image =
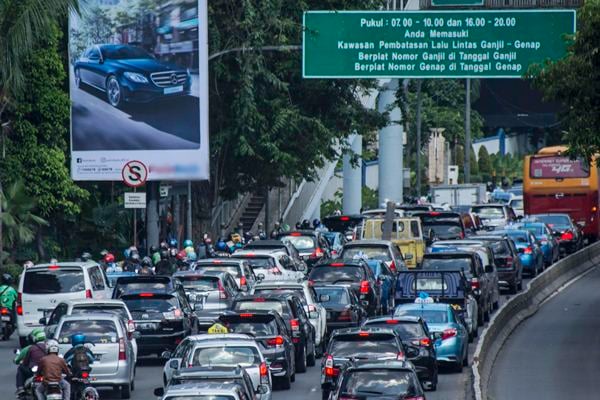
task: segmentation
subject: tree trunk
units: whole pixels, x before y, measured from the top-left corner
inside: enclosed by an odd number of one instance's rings
[[[42,232],[43,228],[39,227],[36,234],[36,247],[38,256],[38,260],[46,260],[46,252],[44,246],[43,240],[43,236]]]

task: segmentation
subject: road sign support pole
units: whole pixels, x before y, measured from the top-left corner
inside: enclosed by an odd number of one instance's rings
[[[362,170],[361,166],[362,162],[362,136],[355,133],[349,137],[351,151],[344,153],[343,158],[343,214],[360,214],[362,196],[361,190],[362,186]],[[354,154],[358,156],[358,165],[352,165],[352,158]]]
[[[186,239],[192,239],[192,186],[191,181],[188,181],[187,188],[187,209],[186,218],[187,216],[186,225]]]
[[[396,102],[396,94],[399,83],[398,79],[393,79],[382,87],[379,95],[378,104],[378,111],[382,113],[389,112],[389,121],[388,125],[380,130],[379,135],[379,171],[378,175],[379,179],[379,203],[384,204],[390,201],[397,203],[402,203],[403,199],[403,186],[402,182],[403,160],[403,136],[402,113]]]
[[[133,210],[134,215],[133,216],[133,246],[137,247],[137,210],[135,207]],[[134,188],[134,193],[136,193],[137,192],[137,188]]]
[[[466,80],[465,107],[465,132],[464,155],[464,183],[470,183],[470,167],[471,145],[471,81],[469,77]]]
[[[151,245],[159,245],[159,233],[160,229],[159,222],[158,203],[160,182],[157,181],[147,182],[147,190],[146,215],[146,246],[148,251]]]
[[[421,196],[421,178],[422,174],[421,167],[421,147],[422,125],[422,80],[418,79],[416,82],[417,86],[417,93],[416,116],[416,171],[416,196],[419,197]]]

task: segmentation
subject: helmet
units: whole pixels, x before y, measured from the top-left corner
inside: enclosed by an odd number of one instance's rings
[[[216,244],[216,250],[219,251],[223,251],[221,252],[227,251],[227,247],[226,243],[222,240],[219,240]]]
[[[309,229],[310,227],[310,223],[308,219],[304,219],[302,222],[301,227],[303,229]]]
[[[1,278],[3,286],[4,285],[9,285],[11,284],[13,280],[11,275],[7,273],[3,273]]]
[[[189,253],[187,253],[187,258],[188,256],[189,261],[196,261],[197,259],[197,254],[193,251]]]
[[[104,262],[107,263],[111,263],[115,262],[115,258],[113,254],[111,253],[107,253],[104,257]]]
[[[178,253],[177,249],[175,248],[170,248],[168,252],[170,257],[176,257]]]
[[[178,243],[177,239],[173,239],[175,238],[169,240],[169,246],[172,247],[176,247],[174,248],[178,247]]]
[[[128,259],[130,255],[130,249],[128,248],[126,249],[125,249],[123,253],[125,258]]]
[[[183,243],[183,247],[185,248],[189,247],[193,247],[193,241],[189,239],[186,239]]]
[[[189,246],[187,247],[185,247],[184,250],[187,254],[189,254],[195,251],[193,247]]]
[[[46,336],[44,330],[41,328],[34,328],[30,333],[30,338],[33,343],[37,343],[42,342],[46,340]]]
[[[316,217],[313,221],[313,227],[316,228],[321,224],[320,220],[317,218]]]
[[[46,345],[46,352],[49,354],[53,353],[58,354],[60,349],[59,347],[59,343],[55,340],[51,339],[53,340],[49,340]]]
[[[150,257],[146,256],[142,259],[141,264],[141,266],[144,267],[152,267],[152,261]]]
[[[137,251],[133,252],[132,253],[130,256],[130,259],[133,261],[138,261],[140,260],[140,256],[138,252],[137,254]]]
[[[149,248],[151,254],[158,252],[158,247],[154,245],[150,246],[150,250]]]
[[[81,258],[82,262],[83,260],[84,262],[92,259],[92,255],[88,252],[83,252],[80,258]]]
[[[187,254],[183,249],[182,251],[178,252],[176,256],[177,259],[180,260],[185,260],[187,258]]]
[[[160,256],[162,260],[166,260],[169,256],[169,254],[168,250],[162,249],[160,252]]]
[[[84,345],[86,340],[86,336],[82,333],[79,332],[74,334],[71,337],[71,343],[73,347],[77,346],[78,345]]]
[[[169,247],[167,242],[166,241],[162,241],[160,244],[160,248],[165,250],[169,249],[167,248]]]
[[[30,261],[26,261],[23,265],[24,269],[26,269],[34,266],[34,263],[33,262],[29,260]]]

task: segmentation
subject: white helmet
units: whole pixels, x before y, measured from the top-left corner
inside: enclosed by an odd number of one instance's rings
[[[60,349],[59,347],[59,343],[55,340],[48,340],[46,344],[46,352],[49,354],[53,353],[58,354]]]

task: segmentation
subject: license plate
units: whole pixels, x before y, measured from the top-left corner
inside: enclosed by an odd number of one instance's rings
[[[138,323],[140,324],[136,324],[140,329],[145,330],[155,330],[157,326],[153,323]]]
[[[174,86],[176,87],[165,88],[164,90],[164,94],[170,94],[183,92],[183,86]]]
[[[10,316],[2,316],[1,319],[3,321],[9,321],[11,320]]]
[[[96,361],[100,361],[102,357],[102,354],[94,354],[94,360]]]

